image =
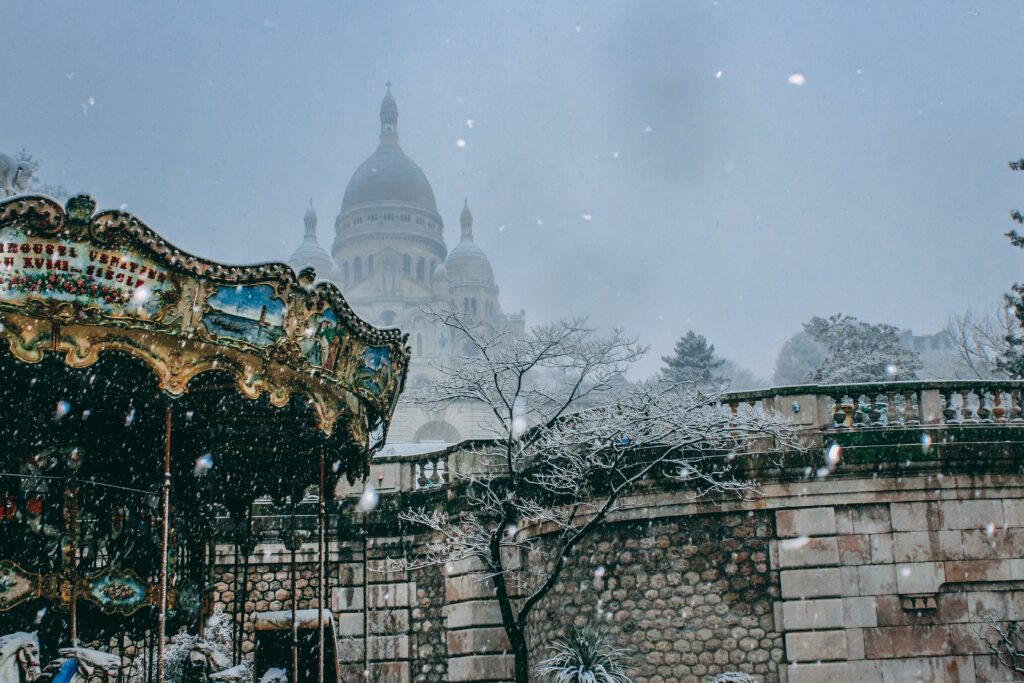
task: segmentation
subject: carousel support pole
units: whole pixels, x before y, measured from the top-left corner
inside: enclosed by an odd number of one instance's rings
[[[78,476],[77,467],[72,464],[72,471],[69,486],[69,502],[70,506],[68,518],[69,530],[69,560],[68,564],[69,586],[69,635],[72,648],[78,646],[77,627],[77,595],[76,586],[77,582],[78,500]]]
[[[297,490],[293,490],[290,502],[290,517],[292,538],[290,545],[291,611],[291,683],[298,683],[299,678],[298,665],[298,619],[297,612],[298,592],[296,584],[296,553],[299,543],[299,537],[296,522],[296,504]]]
[[[325,450],[320,448],[320,461],[318,501],[318,623],[318,658],[317,683],[324,683],[325,659],[325,650],[324,615],[326,595],[325,586],[326,579],[325,564],[325,521],[326,517],[325,510],[326,483],[325,470]]]
[[[233,546],[234,560],[232,568],[232,584],[235,588],[236,597],[241,590],[242,583],[241,572],[241,559],[244,553],[241,549],[244,544],[243,532],[240,526],[244,521],[237,521],[238,526],[234,532],[233,539]],[[243,616],[241,610],[237,609],[237,599],[235,612],[232,616],[232,661],[233,665],[239,664],[241,659],[241,639]]]
[[[236,598],[239,612],[238,641],[238,662],[244,661],[244,644],[246,640],[246,636],[244,627],[247,619],[246,605],[248,601],[250,580],[250,557],[256,548],[251,505],[246,510],[244,543],[243,548],[243,561],[242,580]]]
[[[364,678],[370,679],[369,625],[368,572],[368,526],[369,510],[363,510],[362,515],[362,565],[362,591],[363,603],[362,618],[364,649],[363,655],[364,663]]]
[[[166,409],[163,472],[161,491],[161,549],[159,573],[159,596],[157,634],[156,671],[156,683],[164,683],[164,658],[166,627],[166,620],[168,604],[168,562],[169,548],[171,465],[171,451],[172,405],[168,404]]]
[[[206,501],[206,511],[207,517],[203,526],[202,548],[200,558],[200,593],[198,635],[201,639],[205,639],[207,627],[207,621],[212,613],[210,597],[210,589],[214,562],[212,541],[214,533],[215,518],[213,512],[213,507],[210,500],[211,488],[207,480],[204,490]]]

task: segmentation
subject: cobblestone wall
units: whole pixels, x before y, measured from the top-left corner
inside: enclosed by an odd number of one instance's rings
[[[580,547],[555,589],[535,613],[529,631],[535,657],[543,658],[543,646],[575,626],[601,622],[613,643],[635,652],[629,672],[637,683],[666,683],[670,681],[701,681],[712,674],[734,670],[752,673],[766,681],[779,681],[778,670],[784,654],[782,638],[774,625],[773,604],[779,593],[777,574],[769,568],[769,540],[774,534],[771,513],[742,513],[613,525]]]

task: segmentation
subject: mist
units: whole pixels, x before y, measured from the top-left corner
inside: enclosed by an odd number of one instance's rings
[[[781,344],[813,315],[840,312],[925,333],[939,331],[953,312],[994,306],[1020,275],[1021,254],[1006,243],[1010,209],[1021,206],[1021,180],[1006,164],[1024,153],[1019,114],[1024,93],[1019,28],[1024,12],[1019,3],[711,2],[252,3],[201,4],[5,3],[5,97],[0,100],[0,152],[28,151],[42,161],[41,179],[96,196],[100,208],[126,208],[180,247],[207,258],[236,263],[286,260],[302,239],[303,213],[311,198],[320,216],[320,243],[329,250],[344,188],[355,169],[377,146],[377,111],[389,80],[399,109],[402,147],[431,179],[450,248],[457,242],[463,198],[473,207],[475,239],[491,258],[505,311],[525,309],[528,324],[582,314],[602,328],[623,327],[653,348],[637,373],[654,373],[676,339],[691,328],[707,336],[723,356],[767,378]]]

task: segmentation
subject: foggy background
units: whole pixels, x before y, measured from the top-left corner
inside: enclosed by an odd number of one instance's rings
[[[400,143],[432,182],[450,249],[456,244],[463,196],[474,211],[476,240],[492,259],[506,312],[526,308],[528,324],[585,314],[600,326],[624,326],[654,348],[638,374],[654,372],[679,336],[691,328],[707,336],[720,353],[768,379],[780,344],[813,315],[838,312],[931,334],[967,305],[989,309],[1021,274],[1022,255],[1005,241],[1010,208],[1024,208],[1024,176],[1009,172],[1006,162],[1024,155],[1020,106],[1024,91],[1020,2],[452,2],[140,4],[96,2],[4,2],[0,153],[26,149],[42,161],[41,180],[94,194],[101,209],[125,206],[166,238],[197,255],[229,262],[285,260],[302,239],[302,215],[311,197],[319,214],[319,241],[329,251],[343,191],[353,171],[377,146],[379,104],[389,79],[398,105]]]

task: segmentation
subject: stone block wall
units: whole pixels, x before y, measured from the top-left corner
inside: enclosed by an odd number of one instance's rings
[[[791,683],[835,681],[976,681],[1009,680],[1011,672],[998,666],[979,637],[984,614],[991,613],[1002,619],[1020,619],[1018,605],[1024,605],[1024,585],[1020,559],[1024,551],[1024,520],[1018,488],[992,489],[990,480],[982,487],[965,477],[951,477],[940,484],[929,478],[903,480],[898,488],[883,495],[836,496],[836,505],[776,510],[777,539],[772,544],[772,564],[780,569],[781,599],[776,606],[776,616],[785,634],[787,677]]]
[[[611,525],[581,545],[549,598],[538,607],[528,631],[536,659],[544,658],[544,644],[567,632],[569,627],[600,623],[613,644],[633,650],[628,673],[637,681],[660,683],[703,679],[725,671],[741,671],[757,675],[761,681],[778,681],[784,642],[774,623],[773,605],[779,594],[778,575],[769,567],[769,542],[774,534],[773,515],[753,511]]]
[[[721,671],[745,671],[760,681],[795,683],[894,681],[1009,681],[1012,672],[998,667],[978,635],[985,614],[1024,621],[1024,480],[1019,475],[834,476],[765,484],[761,498],[716,505],[695,502],[683,493],[661,492],[625,500],[621,511],[575,551],[554,591],[536,609],[528,628],[535,663],[544,657],[546,645],[575,625],[602,622],[612,643],[634,651],[629,670],[637,683],[702,682]],[[368,605],[370,680],[399,682],[510,681],[512,664],[490,582],[471,561],[407,573],[369,571],[364,593],[362,542],[332,545],[329,572],[331,606],[339,627],[339,650],[346,676],[358,681],[364,675],[364,607]],[[287,552],[270,544],[253,553],[247,611],[290,609]],[[423,539],[378,538],[369,541],[367,562],[378,570],[383,557],[414,552]],[[298,583],[301,609],[317,605],[312,548],[305,548]],[[223,555],[216,597],[231,611],[240,595],[228,557]],[[252,652],[251,626],[247,626],[246,652]]]

